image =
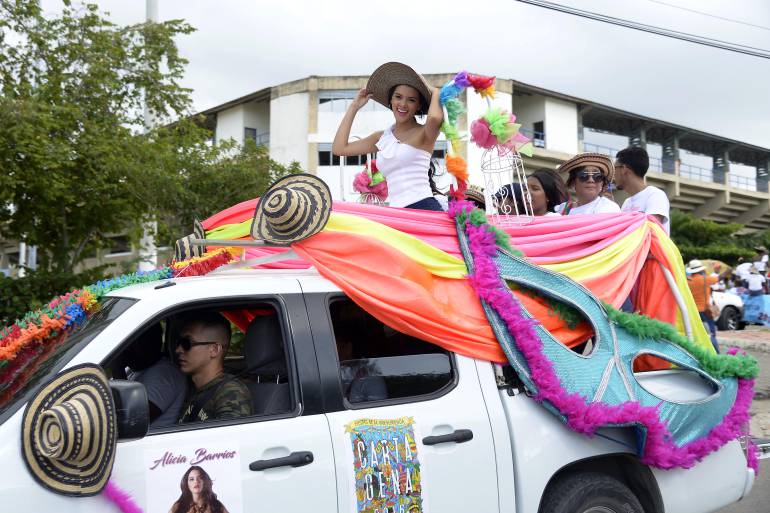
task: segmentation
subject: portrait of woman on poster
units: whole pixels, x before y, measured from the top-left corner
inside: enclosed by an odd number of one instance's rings
[[[168,513],[229,513],[226,507],[217,499],[217,495],[213,492],[211,479],[204,469],[199,466],[192,466],[185,473],[180,483],[181,494]]]

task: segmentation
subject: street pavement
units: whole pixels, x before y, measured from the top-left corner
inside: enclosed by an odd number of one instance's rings
[[[722,349],[731,346],[741,347],[758,360],[760,372],[755,384],[755,397],[751,411],[751,432],[753,436],[758,437],[770,438],[770,329],[756,326],[750,326],[745,330],[732,332],[722,331],[718,332],[718,340]],[[726,508],[720,509],[717,513],[770,513],[770,458],[760,461],[759,474],[749,495],[741,501]]]

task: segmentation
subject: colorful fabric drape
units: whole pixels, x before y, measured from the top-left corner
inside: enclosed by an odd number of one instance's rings
[[[445,213],[336,202],[329,223],[321,234],[291,246],[302,258],[264,264],[268,268],[300,268],[312,265],[371,313],[393,327],[469,356],[503,362],[503,355],[465,278],[467,270],[461,258],[454,223]],[[656,222],[639,213],[557,217],[540,217],[525,225],[505,228],[513,244],[533,262],[566,275],[586,286],[594,295],[617,308],[631,295],[637,310],[646,315],[671,324],[684,334],[684,321],[661,268],[665,268],[675,279],[679,293],[685,302],[695,343],[707,349],[711,347],[688,288],[681,257],[676,247]],[[208,239],[246,239],[257,200],[250,200],[227,209],[202,222]],[[546,328],[569,347],[579,344],[591,334],[584,322],[570,329],[545,301],[519,293],[518,297]],[[287,250],[282,248],[248,248],[243,257],[252,258]]]

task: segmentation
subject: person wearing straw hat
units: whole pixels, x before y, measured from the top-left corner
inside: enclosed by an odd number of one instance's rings
[[[749,274],[746,279],[748,291],[750,296],[757,296],[765,294],[765,278],[759,271],[755,265],[752,265],[749,270]]]
[[[575,156],[564,163],[558,168],[559,174],[569,174],[566,183],[567,187],[574,188],[576,200],[565,201],[555,207],[555,212],[564,215],[611,213],[620,213],[620,207],[613,201],[603,196],[603,194],[614,175],[614,169],[612,161],[608,156],[597,153],[583,153]]]
[[[377,68],[370,77],[366,87],[359,91],[342,119],[332,145],[333,154],[340,156],[353,156],[377,152],[378,167],[388,182],[388,206],[439,211],[444,210],[434,197],[429,178],[429,170],[433,166],[432,155],[443,119],[443,110],[440,105],[438,89],[429,86],[424,78],[407,65],[395,62],[389,62]],[[350,131],[357,113],[371,98],[393,112],[395,123],[383,131],[377,131],[365,138],[350,142]],[[427,116],[424,125],[417,121],[417,116]]]
[[[713,303],[711,292],[711,286],[718,282],[718,275],[707,276],[705,267],[701,261],[697,259],[692,259],[686,268],[688,285],[690,289],[701,319],[706,326],[710,334],[711,341],[717,353],[719,353],[718,343],[716,337],[716,327],[713,313],[710,307]]]

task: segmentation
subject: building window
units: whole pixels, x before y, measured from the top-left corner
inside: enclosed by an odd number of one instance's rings
[[[257,136],[257,130],[253,128],[244,127],[244,140],[248,140],[250,139],[255,142],[256,142]]]
[[[244,129],[244,141],[251,140],[255,142],[257,146],[265,146],[269,144],[269,132],[265,132],[261,134],[258,133],[257,129],[246,127]]]
[[[347,111],[352,101],[356,96],[358,90],[329,90],[318,92],[318,108],[319,112],[334,112],[343,113]],[[360,110],[367,111],[389,111],[385,107],[374,101],[370,100],[365,107]]]
[[[109,238],[110,246],[106,256],[126,255],[132,252],[132,247],[128,236],[123,235],[117,236]]]
[[[533,144],[535,147],[544,148],[545,146],[544,123],[542,120],[537,122],[533,123]]]
[[[443,165],[446,157],[447,147],[447,141],[436,141],[434,146],[434,150],[432,155],[432,159],[438,160],[440,164]]]
[[[318,166],[336,166],[340,165],[340,157],[333,155],[331,149],[332,145],[328,143],[320,143],[318,146]],[[366,155],[360,155],[358,156],[349,156],[345,157],[344,165],[349,166],[366,165]]]

